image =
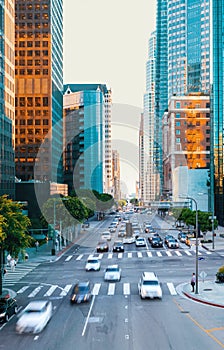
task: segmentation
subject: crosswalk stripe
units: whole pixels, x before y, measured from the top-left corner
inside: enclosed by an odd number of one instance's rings
[[[157,252],[157,256],[160,257],[162,257],[162,253],[161,252]]]
[[[50,296],[52,294],[54,294],[52,293],[56,290],[54,289],[57,289],[58,286],[56,285],[54,285],[50,287],[48,291],[43,295],[46,296]]]
[[[100,283],[95,283],[92,291],[92,295],[98,295],[99,293],[99,292],[101,285]]]
[[[132,253],[130,252],[128,252],[128,258],[132,258]]]
[[[77,260],[81,260],[83,256],[83,254],[79,255],[76,259]]]
[[[207,251],[206,250],[206,254],[211,255],[209,254],[213,254],[211,252]]]
[[[170,251],[166,251],[167,256],[172,256],[172,255]]]
[[[120,260],[123,256],[123,253],[118,253],[118,257]]]
[[[202,253],[198,251],[198,255],[202,255]]]
[[[184,250],[185,253],[189,256],[193,255],[187,250]]]
[[[148,251],[147,252],[148,257],[152,257],[152,253]]]
[[[108,255],[108,259],[112,259],[113,255],[113,253],[109,253]]]
[[[73,256],[71,255],[69,256],[65,259],[66,262],[70,261]]]
[[[115,293],[115,288],[116,284],[114,283],[109,283],[108,289],[108,293],[106,294],[110,295],[114,295]]]
[[[40,291],[43,287],[44,286],[40,286],[36,288],[28,295],[28,298],[35,297]]]
[[[68,286],[67,284],[60,294],[60,296],[66,296],[71,288],[72,286],[70,283]]]
[[[176,289],[175,288],[173,284],[174,283],[169,283],[168,281],[167,286],[169,290],[171,295],[177,295]]]
[[[138,258],[142,258],[143,256],[141,252],[137,252],[137,254]]]
[[[30,287],[29,286],[25,286],[23,287],[17,291],[17,294],[21,294],[26,290]]]
[[[182,255],[179,251],[175,251],[176,255],[178,256],[182,256]]]
[[[126,295],[130,295],[130,283],[123,283],[123,294]]]
[[[100,259],[100,261],[103,257],[103,253],[101,253],[98,255],[98,259]]]

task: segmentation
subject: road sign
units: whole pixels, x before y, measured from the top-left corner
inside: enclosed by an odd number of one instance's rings
[[[207,273],[204,271],[203,270],[200,274],[200,276],[203,280],[204,283],[204,279],[207,277]]]

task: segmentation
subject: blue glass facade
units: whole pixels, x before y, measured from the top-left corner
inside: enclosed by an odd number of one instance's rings
[[[215,215],[216,215],[220,225],[224,225],[224,196],[223,185],[224,187],[223,178],[224,174],[223,167],[223,153],[224,149],[223,145],[224,141],[224,73],[224,38],[223,34],[224,30],[224,0],[213,0],[213,86],[212,107],[213,111],[212,115],[213,141],[214,165],[211,158],[211,175],[214,175],[214,188],[211,186],[211,195],[213,196],[214,191],[214,203]],[[211,185],[213,184],[213,176],[211,176]]]

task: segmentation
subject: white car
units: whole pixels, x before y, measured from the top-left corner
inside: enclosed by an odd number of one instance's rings
[[[154,299],[152,298],[157,298],[162,299],[162,290],[158,279],[155,273],[153,272],[143,272],[138,284],[138,288],[139,294],[142,299],[149,298]]]
[[[47,324],[51,318],[52,316],[52,309],[53,311],[52,302],[50,301],[44,300],[40,300],[38,301],[34,301],[30,302],[22,312],[20,317],[16,324],[16,331],[19,333],[24,333],[22,332],[36,334],[41,332]]]
[[[104,240],[110,241],[111,239],[111,235],[109,231],[106,231],[101,234],[101,239],[106,239]]]
[[[90,258],[88,259],[85,267],[86,271],[99,271],[100,269],[100,265],[101,265],[99,260],[98,259],[93,257],[94,258]]]
[[[135,247],[146,246],[146,241],[144,237],[140,237],[136,238],[135,244],[137,246]]]
[[[120,281],[121,277],[121,270],[118,265],[110,265],[112,266],[108,266],[105,271],[104,278],[105,281]]]
[[[127,237],[123,239],[123,244],[130,244],[135,243],[136,240],[135,237]]]

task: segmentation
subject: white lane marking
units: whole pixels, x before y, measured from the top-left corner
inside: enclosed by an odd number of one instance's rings
[[[128,252],[128,258],[132,258],[132,253],[130,252]]]
[[[148,257],[152,257],[152,253],[147,251],[147,253]]]
[[[52,285],[49,289],[44,295],[45,296],[50,296],[52,294],[54,294],[52,293],[56,290],[54,289],[57,289],[58,286],[56,285]]]
[[[166,251],[166,253],[168,256],[172,256],[172,255],[170,251]]]
[[[182,255],[179,251],[175,251],[176,255],[178,256],[182,256]]]
[[[101,283],[95,283],[92,291],[92,295],[98,295],[99,294],[100,286],[101,288]]]
[[[17,291],[17,294],[21,294],[22,293],[29,288],[29,286],[25,286],[23,287]]]
[[[38,335],[34,337],[34,341],[38,340],[39,336],[40,335]]]
[[[94,254],[90,254],[87,259],[87,260],[93,258],[94,256]]]
[[[35,297],[43,287],[44,286],[40,286],[36,288],[28,295],[28,298]]]
[[[114,295],[115,293],[115,288],[116,284],[114,283],[109,283],[108,289],[108,293],[106,294],[110,295]]]
[[[83,254],[79,255],[76,259],[77,260],[81,260],[83,256]]]
[[[212,252],[206,251],[206,255],[207,253],[208,255],[212,254]]]
[[[84,336],[87,326],[87,325],[89,321],[90,316],[93,306],[95,299],[95,294],[92,299],[91,305],[87,316],[86,321],[84,325],[83,331],[82,332],[82,336]]]
[[[142,258],[143,257],[141,252],[137,252],[137,254],[138,258]]]
[[[162,253],[161,252],[157,252],[157,256],[160,257],[162,257]]]
[[[60,294],[60,296],[66,296],[70,289],[71,289],[72,285],[70,283],[68,286],[67,284]]]
[[[202,253],[198,251],[198,255],[202,255]]]
[[[184,251],[188,256],[192,256],[192,255],[188,250],[184,250]]]
[[[126,295],[130,295],[130,283],[124,283],[123,286],[123,294]]]
[[[109,253],[108,255],[108,259],[112,259],[113,255],[113,253]]]
[[[174,283],[169,283],[168,281],[167,286],[169,290],[171,295],[177,295],[177,293],[173,284]]]
[[[123,256],[123,253],[118,253],[118,257],[120,260]]]
[[[98,259],[102,259],[103,258],[103,254],[101,252],[98,256]]]
[[[72,259],[73,255],[71,255],[69,256],[65,259],[66,262]]]

